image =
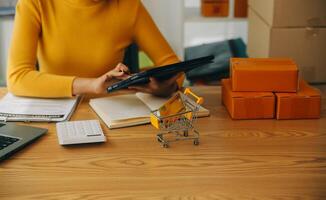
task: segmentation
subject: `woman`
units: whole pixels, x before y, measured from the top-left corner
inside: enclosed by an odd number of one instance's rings
[[[105,93],[111,79],[123,79],[127,77],[128,68],[120,63],[123,59],[124,51],[132,42],[136,42],[140,48],[148,54],[157,66],[179,62],[178,59],[156,26],[140,0],[20,0],[17,5],[13,36],[9,57],[7,78],[9,91],[17,95],[35,97],[70,97],[76,95],[90,93]],[[151,78],[150,84],[134,87],[132,89],[149,93],[160,96],[166,96],[174,92],[183,82],[183,76],[176,76],[162,83]],[[40,67],[38,72],[35,63],[38,62]]]

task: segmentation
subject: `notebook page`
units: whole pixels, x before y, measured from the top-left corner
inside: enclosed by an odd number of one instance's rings
[[[165,103],[169,100],[169,98],[165,98],[153,96],[154,95],[139,92],[135,94],[142,102],[148,106],[152,111],[160,108]],[[200,105],[198,113],[198,117],[204,117],[209,116],[210,112],[205,108],[201,106]]]
[[[0,100],[0,114],[3,113],[18,115],[63,115],[66,117],[71,113],[76,103],[77,99],[46,99],[34,98],[18,97],[8,92],[5,97]]]
[[[149,117],[150,111],[146,105],[141,101],[133,94],[129,94],[131,95],[122,95],[92,100],[92,103],[96,105],[97,108],[101,108],[111,122],[114,121],[124,120],[138,118]]]
[[[143,103],[147,105],[149,109],[153,111],[154,110],[159,109],[165,102],[169,100],[169,98],[165,98],[153,96],[154,95],[139,92],[135,94]]]

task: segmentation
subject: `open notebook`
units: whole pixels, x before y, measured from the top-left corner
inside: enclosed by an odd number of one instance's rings
[[[134,94],[130,94],[110,97],[99,98],[90,100],[90,105],[97,114],[104,122],[108,127],[112,129],[144,124],[150,123],[150,114],[151,110],[155,110],[162,106],[168,99],[156,97],[149,94],[141,93]],[[198,115],[200,117],[209,116],[209,111],[201,106]]]
[[[44,121],[49,122],[57,122],[69,120],[77,105],[80,99],[79,97],[75,98],[67,99],[52,99],[30,98],[14,96],[12,93],[7,93],[0,101],[0,121],[9,121],[40,122]]]

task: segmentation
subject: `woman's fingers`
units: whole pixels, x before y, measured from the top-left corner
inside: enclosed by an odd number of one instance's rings
[[[106,82],[112,80],[112,78],[119,77],[119,76],[123,76],[124,72],[110,71],[108,72],[101,77],[102,78],[102,82]]]
[[[129,86],[131,87],[127,88],[133,90],[140,92],[149,93],[158,96],[166,97],[170,95],[178,89],[177,82],[175,81],[179,78],[179,74],[178,74],[165,81],[161,81],[153,77],[149,77],[150,81],[148,84],[144,85]]]
[[[150,83],[157,84],[159,83],[157,79],[153,77],[151,77],[150,78],[149,77]]]
[[[137,92],[152,93],[152,89],[150,88],[146,85],[147,86],[132,86],[128,87],[128,89],[133,90],[135,90]]]
[[[115,70],[112,71],[119,72],[119,74],[115,74],[115,76],[114,77],[118,79],[122,80],[126,79],[130,77],[129,72],[129,68],[125,65],[121,63],[119,63],[115,69]]]
[[[170,84],[174,84],[180,76],[180,74],[178,74],[174,76],[167,80],[168,83]]]
[[[112,70],[111,70],[104,75],[103,74],[105,81],[108,81],[112,79],[112,78],[116,78],[122,80],[128,78],[129,78],[130,74],[129,76],[129,70],[127,66],[121,63],[120,63]]]
[[[150,77],[150,84],[154,85],[152,86],[155,87],[157,86],[158,88],[160,85],[169,86],[175,84],[175,83],[179,76],[177,75],[175,76],[174,76],[169,79],[164,81],[160,81],[153,77]]]
[[[121,71],[127,73],[129,73],[129,68],[125,65],[123,63],[119,63],[116,68],[117,71]]]
[[[155,78],[154,77],[150,77],[150,80],[157,83],[162,84],[169,84],[167,85],[172,84],[179,78],[180,75],[178,74],[171,77],[171,78],[160,82]]]
[[[110,73],[112,77],[119,77],[124,75],[124,72],[122,71],[114,71],[116,70],[112,71],[110,72],[112,73],[108,72]]]

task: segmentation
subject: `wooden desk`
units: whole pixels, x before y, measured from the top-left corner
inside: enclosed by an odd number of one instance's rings
[[[156,130],[149,125],[115,130],[109,130],[102,124],[108,139],[108,143],[66,147],[62,147],[58,143],[54,124],[30,124],[50,129],[48,134],[35,143],[22,150],[11,158],[0,164],[0,199],[137,199],[285,199],[326,199],[326,102],[323,100],[323,110],[322,119],[316,120],[283,121],[269,120],[247,121],[232,121],[220,101],[220,88],[214,87],[202,87],[194,90],[206,98],[205,107],[209,108],[212,113],[211,117],[200,119],[197,125],[201,135],[201,142],[200,146],[194,146],[189,142],[176,143],[168,149],[161,148],[155,138]],[[84,120],[97,118],[94,112],[88,107],[88,99],[84,99],[72,119],[77,120]],[[0,92],[4,95],[4,88]]]

